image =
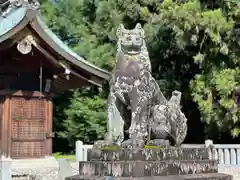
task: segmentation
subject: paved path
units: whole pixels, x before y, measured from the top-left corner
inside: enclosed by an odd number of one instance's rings
[[[36,159],[18,160],[13,160],[13,169],[12,167],[13,174],[23,175],[26,174],[30,174],[39,175],[43,177],[43,180],[58,180],[58,175],[59,167],[58,163],[56,159],[51,157],[51,158],[40,159]],[[78,164],[77,162],[73,162],[71,163],[72,169],[72,174],[74,175],[78,173]]]
[[[240,167],[219,167],[218,171],[222,173],[234,175],[232,176],[234,177],[233,180],[240,180]]]

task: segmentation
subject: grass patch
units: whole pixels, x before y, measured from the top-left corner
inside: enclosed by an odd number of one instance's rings
[[[119,150],[124,149],[122,147],[118,146],[104,146],[106,147],[102,147],[101,150]]]
[[[155,146],[149,145],[145,145],[144,148],[147,149],[159,149],[164,147],[162,146]]]
[[[68,154],[55,153],[54,152],[53,157],[57,159],[63,158],[68,159],[75,161],[76,161],[76,156],[74,155]]]
[[[100,149],[102,150],[119,150],[126,149],[120,146],[105,146]],[[146,145],[145,144],[144,149],[157,149],[164,148],[164,146],[156,146],[150,145]]]

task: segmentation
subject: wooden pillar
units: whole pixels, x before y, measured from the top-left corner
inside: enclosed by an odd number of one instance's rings
[[[52,117],[53,119],[52,110],[53,110],[52,101],[50,97],[48,100],[47,98],[45,105],[46,103],[45,108],[46,106],[45,121],[46,121],[45,124],[45,131],[46,135],[45,146],[45,155],[47,156],[51,156],[52,154],[52,140],[53,136],[52,131]]]
[[[12,140],[12,114],[11,110],[12,112],[11,103],[11,97],[8,97],[9,101],[8,102],[8,124],[7,122],[8,126],[8,138],[7,136],[8,142],[8,156],[11,157]]]
[[[44,140],[45,138],[44,143],[44,155],[47,156],[48,156],[48,143],[46,137],[48,129],[47,123],[48,125],[48,104],[46,99],[44,99],[44,123],[43,121],[44,125]]]
[[[50,154],[48,155],[52,155],[52,144],[53,132],[52,134],[53,128],[52,130],[53,126],[53,108],[52,99],[49,99],[48,103],[49,107],[48,109],[49,109],[48,124],[48,129],[50,136],[48,140],[49,142],[48,141],[49,145],[48,143],[49,148],[49,152]]]
[[[2,120],[1,139],[1,144],[2,154],[9,156],[10,154],[10,150],[11,136],[9,127],[10,121],[9,123],[10,117],[10,98],[6,96],[5,100],[3,104]]]

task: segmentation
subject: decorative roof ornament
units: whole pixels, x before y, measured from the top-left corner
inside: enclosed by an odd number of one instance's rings
[[[26,54],[30,53],[32,50],[32,45],[36,44],[36,43],[31,35],[29,35],[27,36],[18,43],[17,47],[18,51],[25,55]]]
[[[0,12],[2,17],[6,17],[12,10],[22,7],[26,7],[27,9],[36,10],[40,7],[40,3],[36,0],[5,0],[4,2],[0,4]]]

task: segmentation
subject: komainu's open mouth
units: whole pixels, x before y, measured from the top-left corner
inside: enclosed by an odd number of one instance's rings
[[[122,51],[127,54],[139,54],[141,51],[141,46],[121,46]]]

